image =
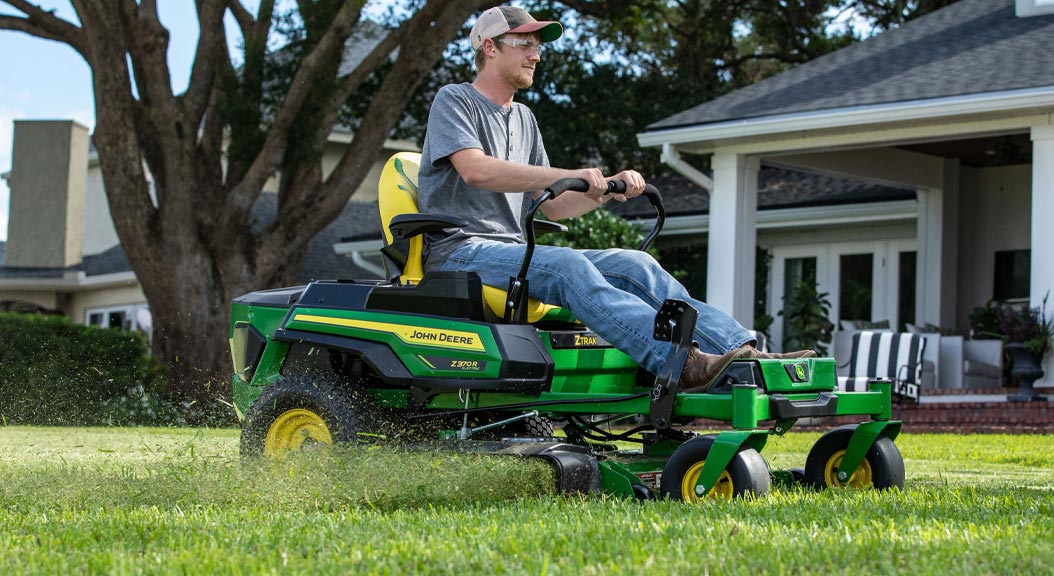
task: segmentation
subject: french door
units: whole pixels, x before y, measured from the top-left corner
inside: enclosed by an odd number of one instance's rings
[[[890,327],[896,330],[905,322],[914,322],[915,294],[915,257],[916,243],[914,239],[899,240],[837,243],[774,247],[768,301],[769,313],[774,319],[771,329],[771,348],[781,351],[786,333],[786,315],[780,315],[802,280],[816,281],[818,293],[825,294],[830,304],[829,319],[837,325],[842,320],[888,321]]]

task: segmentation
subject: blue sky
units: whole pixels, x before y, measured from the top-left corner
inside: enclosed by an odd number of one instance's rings
[[[66,45],[7,30],[0,30],[0,174],[10,171],[14,119],[73,119],[93,130],[95,123],[94,104],[89,67],[77,53]],[[160,19],[170,29],[169,63],[174,89],[181,91],[185,89],[197,39],[197,19],[191,0],[158,0]],[[9,202],[9,192],[6,181],[0,179],[0,241],[6,240]],[[57,15],[76,21],[67,1],[39,1],[44,9],[55,9]],[[0,14],[22,15],[6,5],[0,4]],[[256,2],[246,2],[255,13]]]

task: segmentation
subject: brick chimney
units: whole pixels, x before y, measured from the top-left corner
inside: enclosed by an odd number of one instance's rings
[[[79,264],[82,258],[82,240],[89,137],[87,128],[73,121],[16,121],[14,127],[12,166],[8,182],[10,190],[10,203],[5,267],[64,268]]]

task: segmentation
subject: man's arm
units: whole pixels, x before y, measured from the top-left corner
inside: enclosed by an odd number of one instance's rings
[[[644,179],[635,171],[625,171],[612,178],[605,178],[600,170],[593,168],[572,170],[511,162],[487,156],[482,150],[475,148],[461,150],[450,155],[450,161],[465,182],[474,187],[501,193],[531,191],[540,191],[562,178],[580,178],[590,183],[590,190],[584,194],[571,193],[562,195],[542,205],[542,212],[550,219],[559,220],[581,216],[601,205],[605,198],[607,180],[615,179],[627,181],[627,194],[614,196],[621,201],[640,194],[644,187]]]
[[[463,180],[473,187],[504,193],[511,192],[538,191],[544,189],[559,179],[571,177],[582,178],[591,184],[590,194],[602,195],[606,190],[606,182],[602,173],[596,169],[588,169],[572,170],[524,164],[502,160],[484,154],[482,150],[475,148],[459,150],[449,156],[451,162]]]

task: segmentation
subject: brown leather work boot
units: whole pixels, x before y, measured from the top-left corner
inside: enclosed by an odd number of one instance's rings
[[[709,390],[732,361],[741,357],[745,358],[749,352],[745,347],[736,349],[722,355],[710,354],[702,352],[696,348],[692,348],[686,360],[680,381],[681,391],[687,393],[701,393]]]
[[[758,359],[803,359],[816,357],[817,353],[813,350],[803,350],[791,352],[781,353],[762,352],[757,350],[748,344],[741,348],[747,351],[743,358]]]

